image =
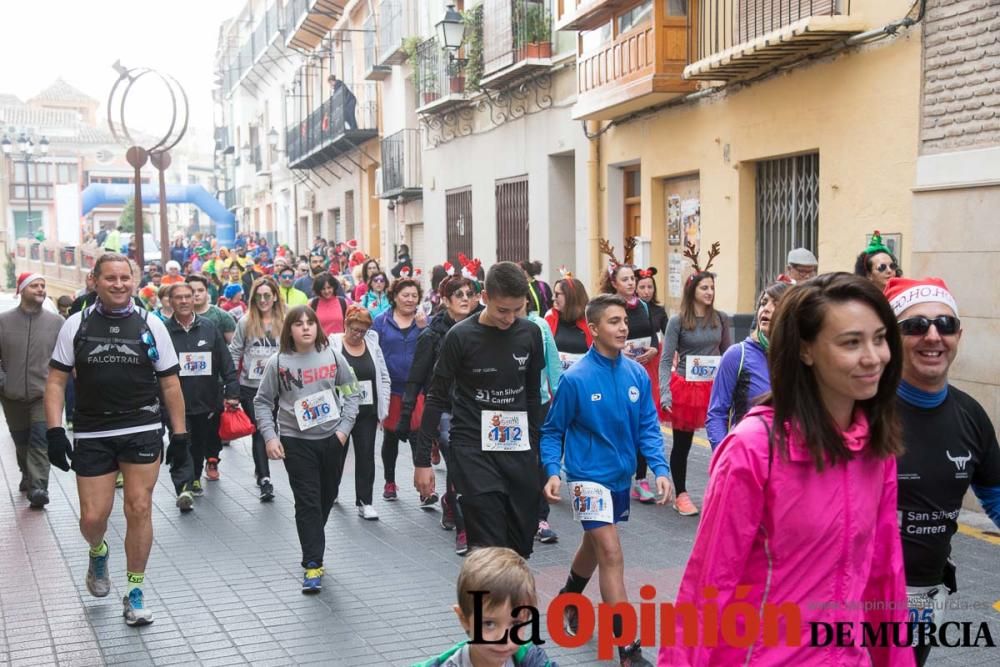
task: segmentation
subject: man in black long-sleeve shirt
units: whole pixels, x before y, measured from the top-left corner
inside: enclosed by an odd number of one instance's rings
[[[452,413],[449,467],[460,500],[470,547],[498,546],[512,548],[526,558],[532,553],[540,491],[537,482],[539,432],[541,424],[540,375],[544,363],[541,333],[537,325],[516,316],[529,292],[524,272],[514,263],[502,262],[493,266],[487,275],[483,295],[484,311],[455,325],[445,337],[427,398],[417,445],[413,450],[415,486],[423,497],[434,492],[435,478],[429,462],[432,441],[437,437],[441,413]]]

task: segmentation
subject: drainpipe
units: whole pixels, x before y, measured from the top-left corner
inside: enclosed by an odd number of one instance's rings
[[[914,19],[907,16],[901,19],[894,21],[879,28],[860,33],[847,39],[844,44],[846,46],[853,46],[865,43],[874,39],[878,39],[896,34],[900,28],[908,28],[918,23],[924,18],[927,0],[920,0],[920,9],[917,16]]]
[[[600,151],[600,121],[587,121],[587,134],[590,138],[587,166],[588,181],[587,235],[589,264],[591,280],[591,294],[599,293],[599,282],[601,267],[601,257],[599,247],[599,238],[605,233],[601,206],[602,201],[601,193],[600,164],[601,160]]]

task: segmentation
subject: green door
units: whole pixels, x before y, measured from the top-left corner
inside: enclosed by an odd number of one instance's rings
[[[30,219],[27,211],[14,211],[15,231],[15,238],[33,238],[38,229],[42,226],[42,211],[32,211]]]

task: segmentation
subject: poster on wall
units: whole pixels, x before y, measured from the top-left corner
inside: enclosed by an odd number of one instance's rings
[[[682,294],[682,278],[684,262],[683,257],[680,253],[674,251],[668,255],[668,293],[671,298],[681,298]]]
[[[901,253],[902,233],[881,233],[882,242],[890,251],[897,260],[901,260]],[[872,234],[866,234],[865,241],[865,246],[871,244]]]
[[[674,194],[669,196],[667,200],[668,241],[669,245],[677,246],[681,244],[682,218],[681,211],[681,200],[679,195]]]
[[[697,248],[700,247],[700,199],[690,198],[681,201],[681,212],[685,245],[689,244],[693,245]]]

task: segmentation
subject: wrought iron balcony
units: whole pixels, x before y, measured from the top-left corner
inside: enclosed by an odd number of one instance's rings
[[[341,83],[330,96],[299,122],[291,125],[286,129],[286,148],[290,169],[312,168],[358,148],[362,143],[378,136],[378,121],[376,97],[376,83],[351,84]]]
[[[222,72],[223,80],[223,90],[230,94],[270,46],[283,27],[281,12],[278,1],[275,0],[262,16],[253,32],[246,34],[241,44],[234,50],[230,59]],[[249,15],[246,20],[252,20]]]
[[[417,95],[417,112],[423,114],[433,114],[442,113],[450,109],[468,104],[465,88],[465,75],[464,70],[456,66],[447,53],[439,47],[435,37],[421,43],[417,48],[413,79]]]
[[[378,50],[378,35],[376,29],[376,21],[374,15],[369,15],[363,24],[363,42],[364,62],[365,80],[385,80],[391,73],[391,67],[379,63]]]
[[[286,45],[292,48],[308,52],[315,49],[343,14],[347,0],[289,0],[285,7]]]
[[[551,68],[552,44],[552,13],[550,0],[486,0],[483,6],[483,78],[480,85],[490,88],[502,88],[514,80],[527,77],[539,69]]]
[[[380,197],[384,199],[414,199],[422,197],[421,155],[422,151],[420,130],[415,129],[405,129],[381,139],[382,191]]]
[[[223,191],[224,192],[223,202],[227,210],[233,210],[236,206],[236,188],[230,188]]]
[[[560,5],[560,11],[556,21],[556,29],[582,31],[598,28],[607,23],[618,13],[636,4],[636,0],[561,0]]]
[[[692,79],[729,81],[749,77],[776,67],[787,61],[822,50],[832,43],[865,30],[864,22],[851,15],[851,0],[695,0],[689,24],[689,64],[684,71],[685,78]]]
[[[376,64],[383,66],[401,65],[405,62],[406,56],[403,46],[404,36],[419,32],[416,10],[418,6],[417,2],[402,0],[383,0],[379,4],[378,14],[377,39],[378,48]]]

